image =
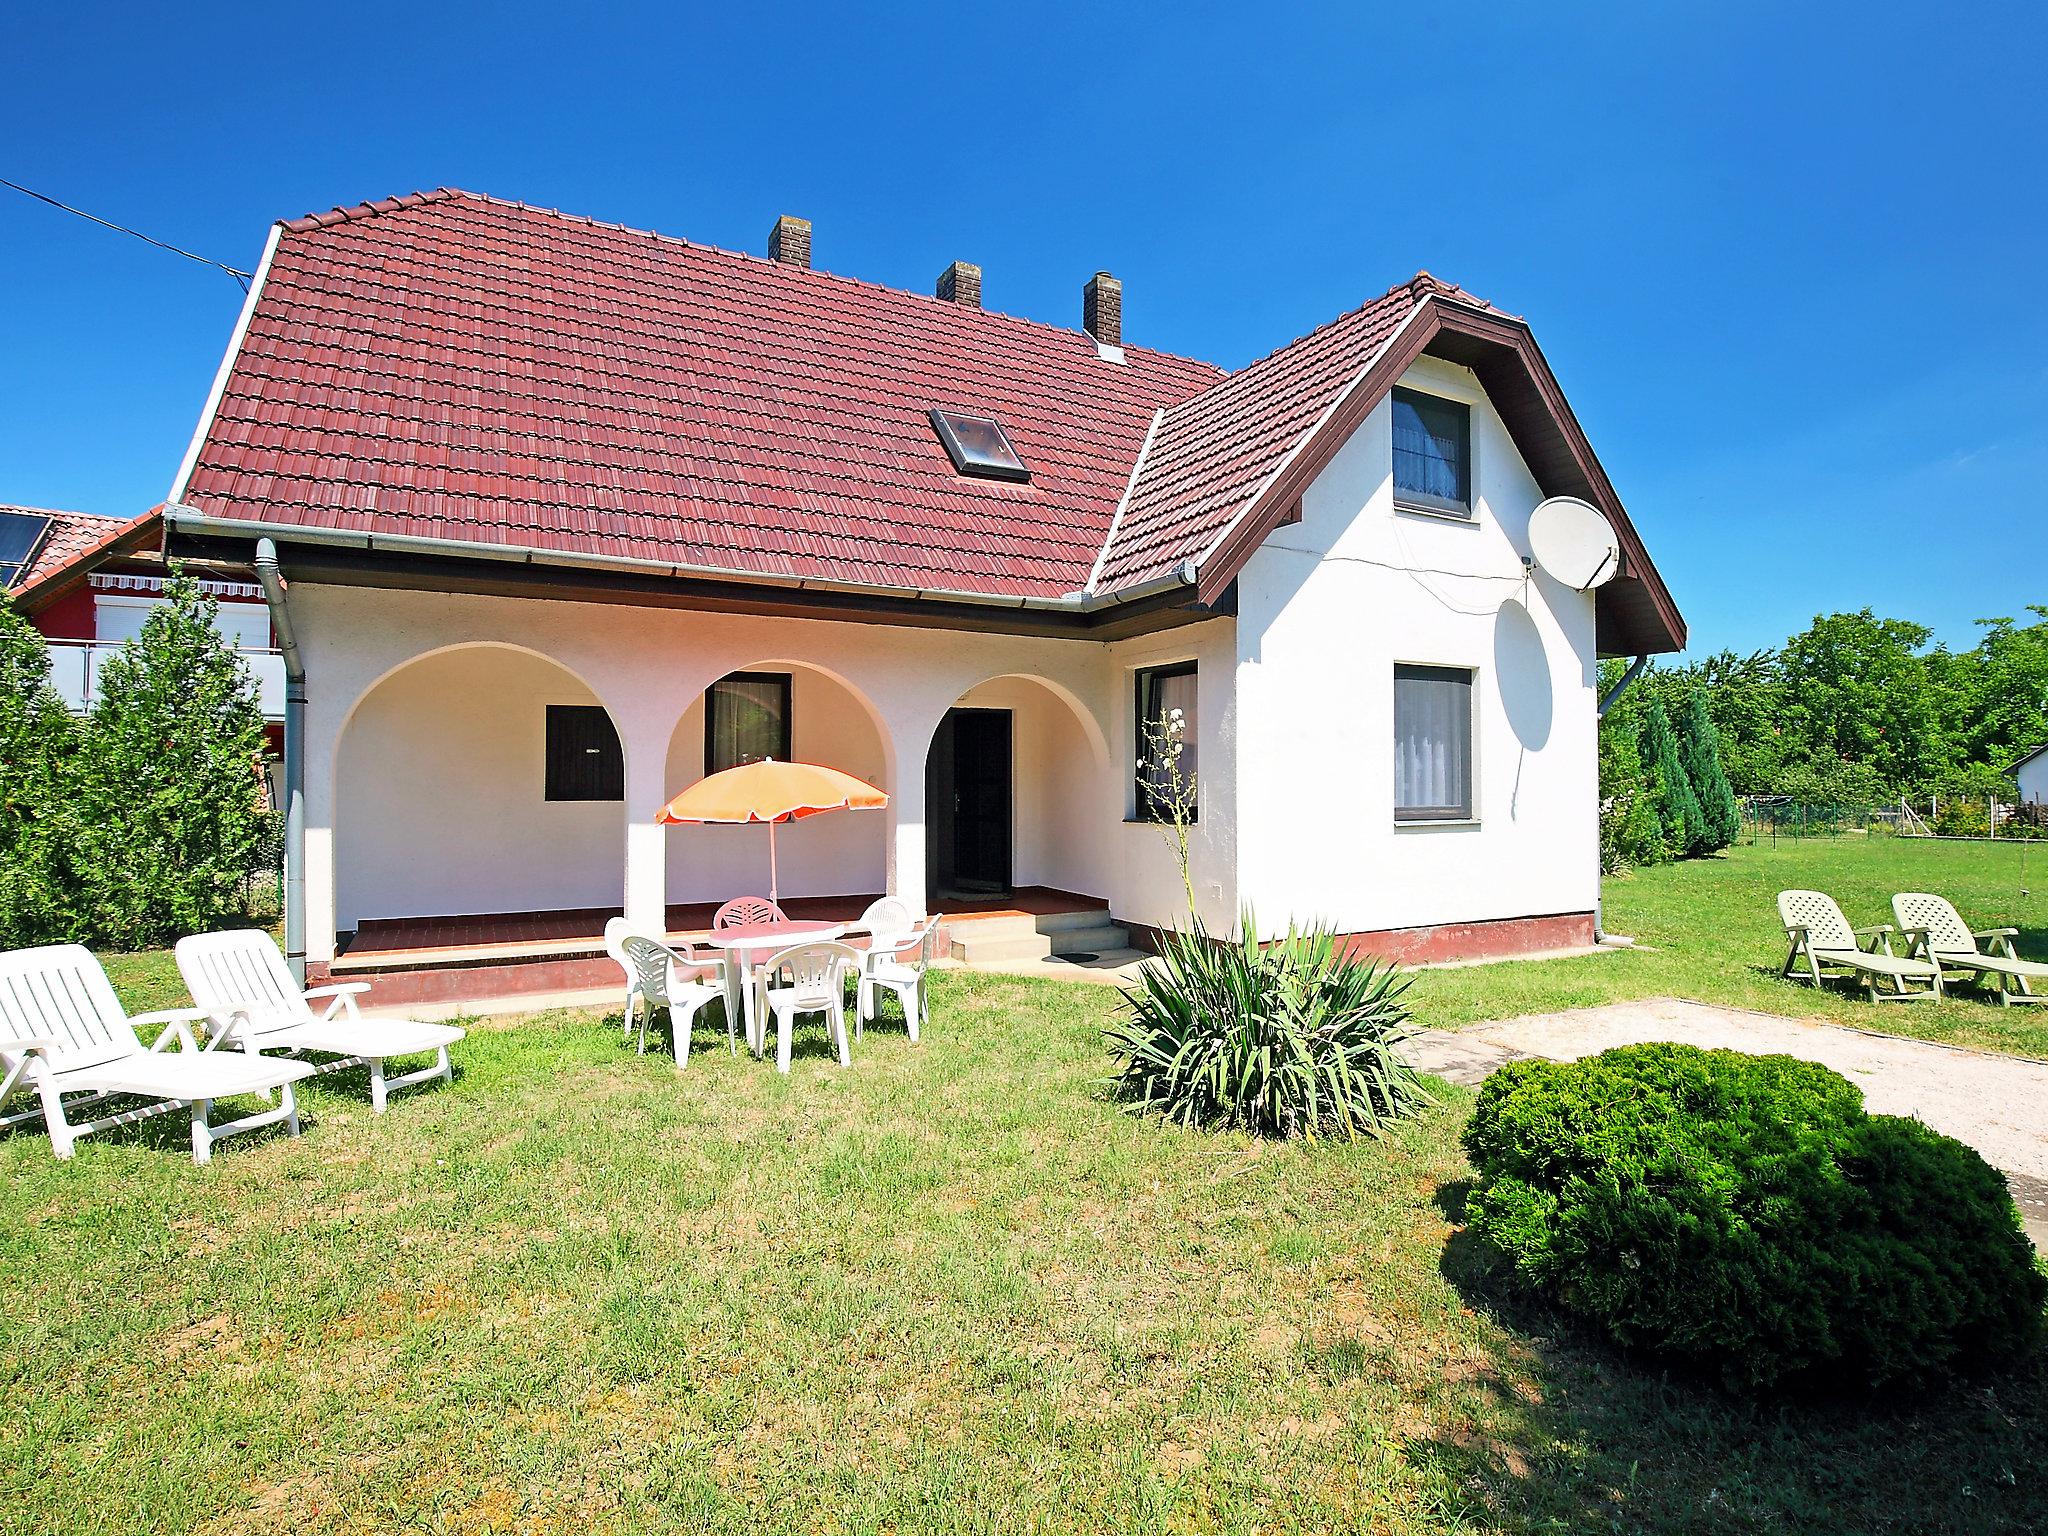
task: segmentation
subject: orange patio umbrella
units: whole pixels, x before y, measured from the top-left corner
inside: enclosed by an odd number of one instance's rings
[[[767,760],[732,767],[704,778],[671,800],[655,817],[658,824],[730,824],[765,823],[769,826],[770,900],[776,900],[775,824],[842,809],[876,809],[887,805],[888,794],[849,774],[821,765]]]

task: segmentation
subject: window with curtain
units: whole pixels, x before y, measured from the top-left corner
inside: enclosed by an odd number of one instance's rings
[[[545,801],[618,801],[623,800],[623,756],[620,740],[606,710],[602,706],[548,705],[545,712]]]
[[[1465,404],[1404,389],[1393,390],[1393,467],[1396,502],[1470,515],[1471,446],[1470,441],[1471,411]]]
[[[1474,673],[1464,668],[1397,664],[1394,678],[1395,810],[1396,820],[1463,820],[1472,817],[1472,696]]]
[[[1145,821],[1164,821],[1169,813],[1165,797],[1171,785],[1169,770],[1157,747],[1163,732],[1177,724],[1174,736],[1181,749],[1176,760],[1181,781],[1192,786],[1197,780],[1197,664],[1189,662],[1170,666],[1142,669],[1136,673],[1136,817]]]
[[[764,759],[791,761],[791,677],[787,674],[739,672],[714,682],[706,695],[706,775]]]

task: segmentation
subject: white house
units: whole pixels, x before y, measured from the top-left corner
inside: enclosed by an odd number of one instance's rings
[[[1184,711],[1199,783],[1194,896],[1212,926],[1324,919],[1366,948],[1407,958],[1559,947],[1592,939],[1597,905],[1595,659],[1680,649],[1684,625],[1524,323],[1425,273],[1234,374],[1123,342],[1120,286],[1105,272],[1087,282],[1079,330],[983,311],[980,269],[956,262],[928,298],[811,270],[809,225],[780,220],[763,259],[444,189],[277,225],[164,515],[171,554],[248,566],[265,540],[282,575],[272,607],[305,678],[295,758],[303,783],[302,936],[310,967],[435,973],[491,961],[496,975],[436,985],[513,988],[569,979],[610,913],[682,930],[721,898],[765,888],[760,829],[656,826],[656,808],[708,770],[762,754],[841,766],[889,791],[887,811],[809,819],[781,836],[781,891],[826,907],[893,891],[921,910],[1102,908],[1138,936],[1178,920],[1186,901],[1141,768],[1144,721]],[[1560,493],[1597,504],[1621,536],[1621,575],[1587,595],[1526,562],[1531,509]]]
[[[2012,765],[2010,772],[2017,782],[2019,799],[2021,804],[2040,804],[2048,801],[2048,744],[2033,750]]]

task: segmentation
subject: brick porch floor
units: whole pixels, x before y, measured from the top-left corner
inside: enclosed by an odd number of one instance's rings
[[[618,906],[544,911],[366,920],[342,939],[337,958],[358,962],[374,959],[427,958],[436,952],[480,950],[557,955],[587,950],[600,945],[605,922],[622,914]],[[946,918],[1017,914],[1041,915],[1108,908],[1103,899],[1034,885],[1017,889],[1004,898],[946,899],[936,905]],[[784,898],[780,904],[791,919],[851,923],[878,895]],[[717,907],[714,903],[671,904],[665,912],[668,930],[677,937],[708,930]]]

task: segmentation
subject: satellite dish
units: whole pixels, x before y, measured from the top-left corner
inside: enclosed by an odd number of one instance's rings
[[[1528,532],[1531,554],[1542,570],[1566,585],[1584,593],[1612,579],[1619,572],[1621,551],[1617,534],[1604,513],[1584,500],[1567,496],[1547,498],[1532,511]]]

